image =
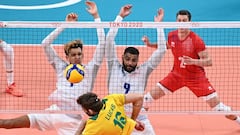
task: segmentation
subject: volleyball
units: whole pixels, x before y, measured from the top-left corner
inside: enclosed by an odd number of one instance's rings
[[[77,83],[81,82],[84,78],[84,70],[83,66],[82,66],[79,64],[69,64],[66,68],[64,72],[64,74],[67,80],[71,83]]]

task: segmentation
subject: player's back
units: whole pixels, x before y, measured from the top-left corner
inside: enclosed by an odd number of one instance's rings
[[[127,135],[131,133],[135,125],[135,122],[127,117],[124,111],[123,105],[124,103],[121,105],[115,102],[115,100],[119,100],[117,96],[110,96],[112,97],[103,99],[104,106],[103,107],[99,114],[92,117],[88,119],[87,124],[83,133],[83,135],[88,135],[92,134],[99,135]],[[122,97],[124,98],[123,94]]]

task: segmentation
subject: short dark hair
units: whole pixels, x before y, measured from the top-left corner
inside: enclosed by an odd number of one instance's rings
[[[79,47],[82,51],[83,47],[83,44],[81,40],[74,40],[64,45],[64,51],[66,55],[69,55],[70,50],[73,48],[78,48]]]
[[[176,15],[176,17],[179,15],[187,15],[190,22],[191,20],[191,13],[187,10],[179,10]]]
[[[80,105],[85,109],[87,110],[90,109],[94,111],[94,112],[98,112],[102,109],[103,105],[102,101],[98,98],[96,94],[91,92],[89,92],[87,93],[82,95],[78,97],[77,102]]]
[[[139,55],[139,52],[137,48],[133,47],[127,47],[124,52],[124,54],[128,53],[136,55]]]

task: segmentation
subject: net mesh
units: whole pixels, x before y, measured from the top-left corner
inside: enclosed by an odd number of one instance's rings
[[[0,22],[0,38],[4,40],[9,44],[13,46],[15,55],[14,58],[14,81],[19,89],[23,89],[24,97],[15,97],[9,94],[4,93],[7,84],[6,73],[4,66],[0,69],[1,75],[0,79],[2,92],[0,95],[0,113],[7,113],[12,112],[14,113],[25,112],[29,113],[34,112],[50,112],[44,110],[54,103],[47,98],[56,88],[56,73],[48,61],[45,55],[41,45],[42,40],[57,27],[64,27],[65,29],[54,41],[52,45],[59,56],[65,60],[65,56],[63,48],[63,44],[75,39],[83,39],[84,47],[83,51],[84,55],[83,63],[88,63],[92,58],[98,42],[96,28],[104,28],[106,35],[110,28],[119,28],[118,33],[115,39],[118,59],[122,63],[122,56],[124,49],[128,46],[133,46],[138,48],[140,53],[139,61],[138,65],[144,64],[155,50],[154,48],[149,48],[144,45],[141,39],[145,35],[149,37],[150,41],[156,42],[158,38],[156,28],[164,28],[165,36],[169,32],[178,28],[189,28],[200,36],[204,41],[210,56],[213,62],[213,66],[205,68],[206,74],[210,82],[216,90],[222,102],[230,106],[237,114],[240,110],[239,101],[240,103],[239,79],[240,73],[239,68],[240,62],[239,58],[240,50],[240,22],[202,22],[180,23],[165,22],[161,23],[143,22],[125,22],[121,23],[107,22],[98,23],[88,22],[73,23],[57,22]],[[164,97],[149,104],[149,109],[148,113],[214,113],[204,100],[195,96],[188,88],[184,87],[175,92]],[[167,51],[158,67],[151,73],[147,81],[145,92],[156,86],[156,83],[163,79],[171,70],[173,65],[173,58],[171,51]],[[93,91],[102,97],[108,94],[107,81],[107,72],[106,61],[104,60],[99,70],[94,84]],[[63,110],[57,112],[79,113],[77,110]],[[4,65],[3,61],[0,61],[0,65]],[[59,95],[60,98],[64,95]]]

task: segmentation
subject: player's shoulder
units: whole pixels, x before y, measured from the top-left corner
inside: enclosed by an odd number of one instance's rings
[[[192,39],[201,40],[203,39],[195,32],[191,31],[190,32],[190,36]]]
[[[110,94],[106,96],[105,95],[104,99],[115,99],[119,98],[124,97],[124,94]]]

